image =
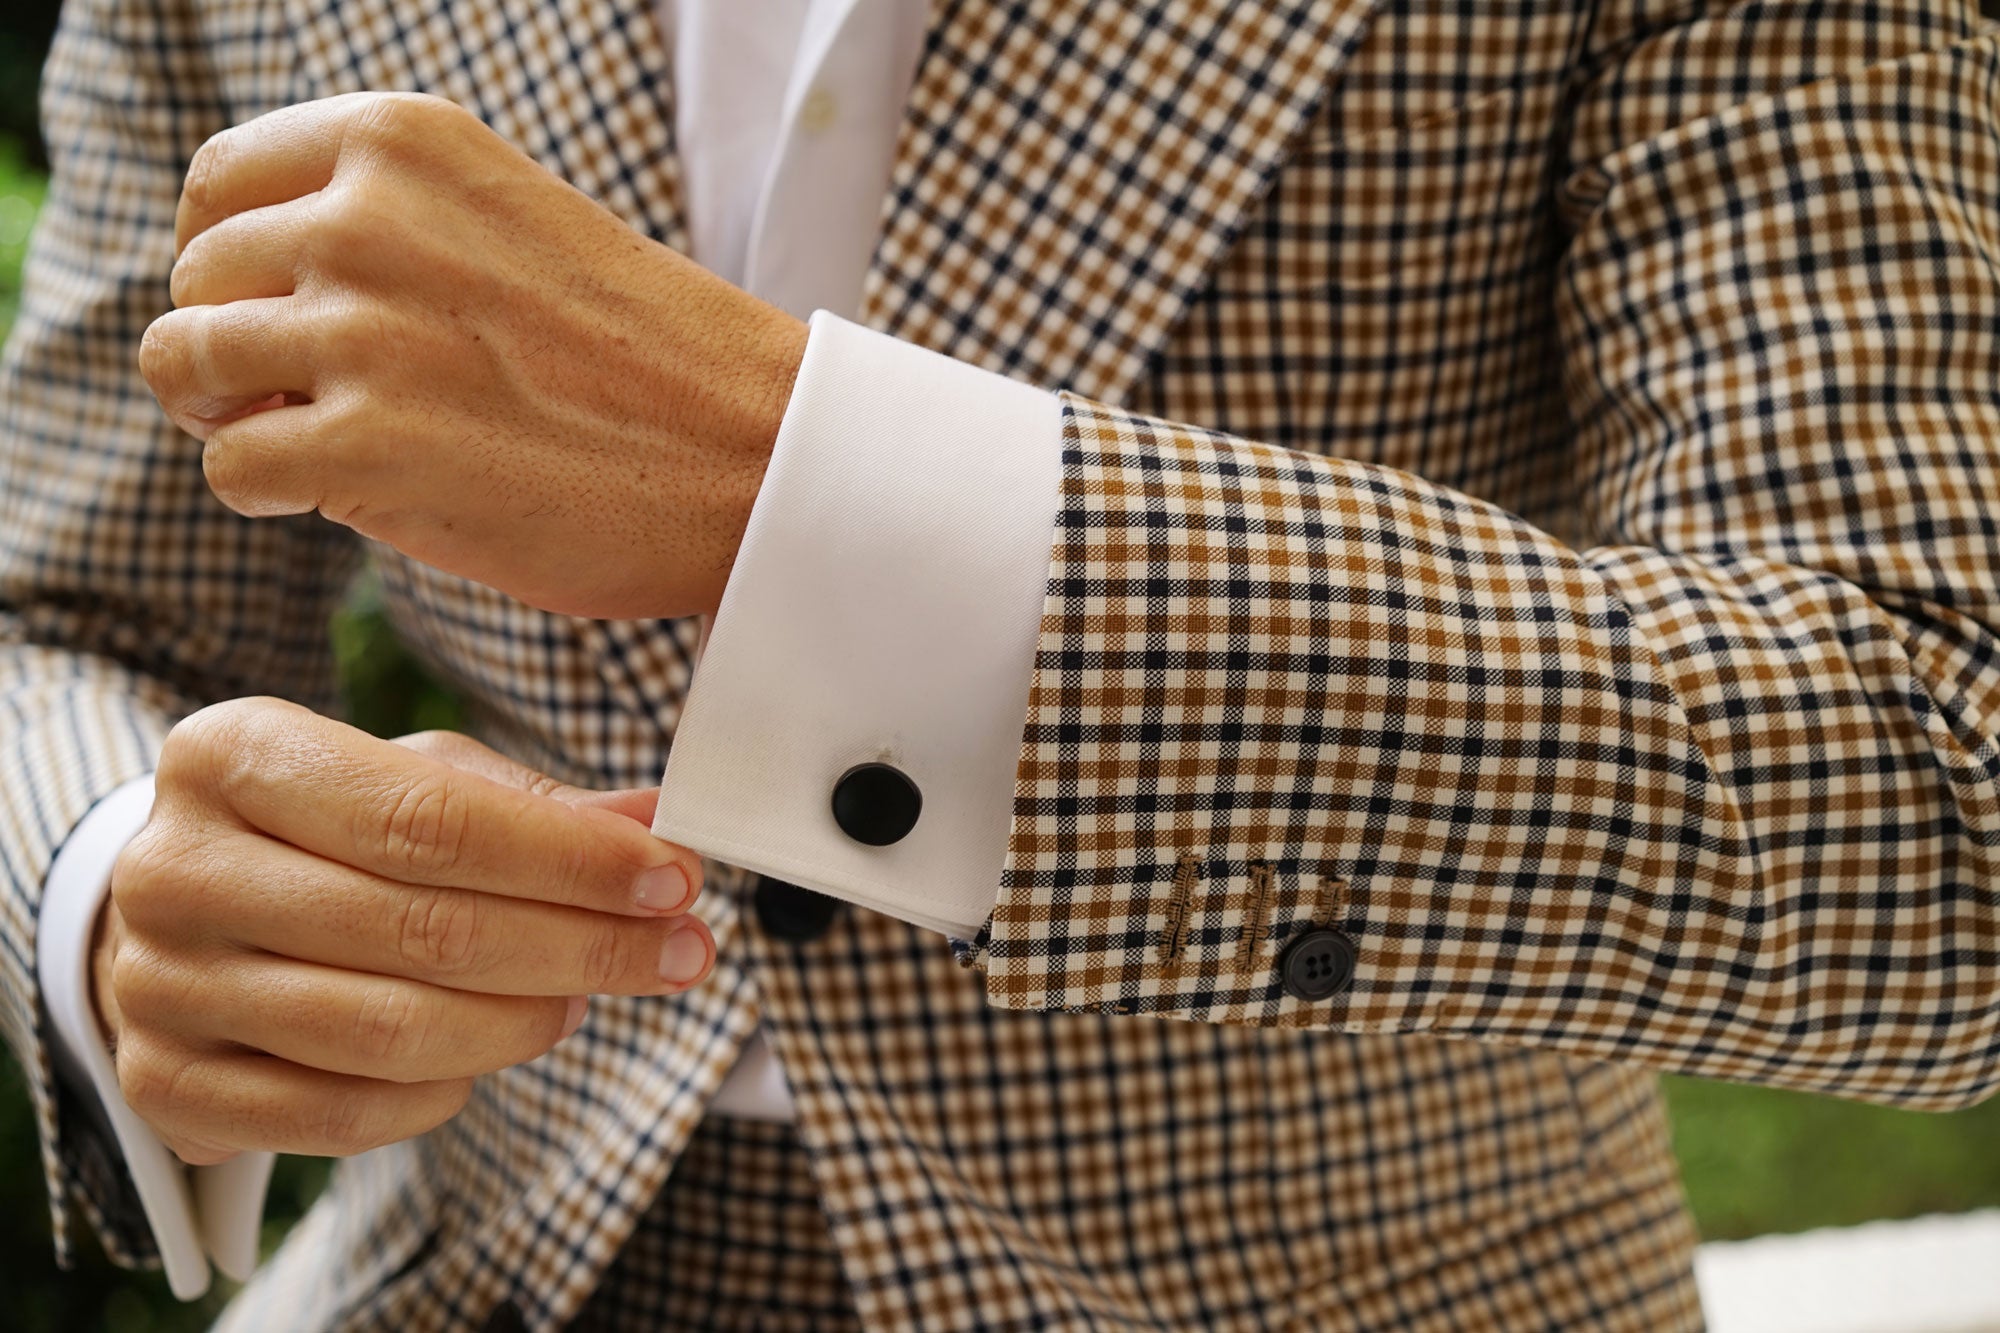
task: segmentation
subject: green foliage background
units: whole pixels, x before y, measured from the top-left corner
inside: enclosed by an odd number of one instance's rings
[[[1927,1115],[1803,1095],[1669,1078],[1665,1085],[1689,1197],[1704,1238],[1724,1239],[2000,1205],[2000,1099],[1952,1115]],[[85,1237],[77,1270],[60,1274],[52,1262],[38,1146],[28,1103],[12,1060],[0,1058],[0,1252],[1,1325],[27,1333],[179,1333],[207,1327],[226,1292],[189,1307],[174,1302],[157,1274],[124,1274],[105,1263]],[[33,78],[54,0],[10,0],[0,20],[0,335],[13,319],[28,225],[43,196],[42,160],[31,120]],[[458,705],[397,646],[370,585],[364,582],[333,626],[349,719],[381,735],[454,724]],[[281,1164],[268,1213],[266,1244],[274,1244],[318,1189],[325,1172],[320,1162],[289,1159]]]

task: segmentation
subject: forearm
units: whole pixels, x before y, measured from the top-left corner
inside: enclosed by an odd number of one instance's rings
[[[987,952],[992,996],[1002,1004],[1098,1007],[1373,1031],[1426,1029],[1922,1105],[1954,1106],[1991,1090],[2000,1060],[1993,1012],[1996,676],[1994,395],[1991,191],[1965,163],[1996,160],[1993,38],[1957,40],[1914,11],[1902,23],[1856,13],[1814,36],[1828,61],[1848,23],[1877,62],[1804,84],[1787,46],[1718,42],[1681,100],[1646,97],[1722,19],[1649,35],[1607,59],[1577,116],[1577,160],[1562,196],[1575,228],[1556,272],[1579,531],[1595,543],[1581,553],[1503,512],[1402,473],[1272,450],[1077,402],[1007,876]],[[1265,912],[1271,951],[1316,914],[1351,935],[1358,966],[1344,994],[1312,1002],[1285,993],[1276,969],[1239,963],[1240,930]],[[1181,855],[1198,870],[1186,949],[1167,939]],[[1274,872],[1265,902],[1250,890],[1257,862]]]
[[[1994,987],[1995,917],[1984,856],[1998,833],[1994,782],[1940,732],[1944,681],[1898,644],[1908,624],[1837,578],[1750,561],[1731,568],[1648,550],[1571,551],[1511,516],[1403,473],[1288,453],[1070,401],[1064,505],[1050,588],[1092,590],[1113,600],[1103,618],[1082,614],[1081,594],[1052,593],[1029,712],[1011,851],[985,957],[993,1002],[1372,1032],[1423,1031],[1547,1046],[1578,1055],[1940,1106],[1975,1098],[1993,1085],[1995,1032],[1974,1001]],[[1358,962],[1347,990],[1316,1002],[1287,993],[1276,962],[1287,942],[1318,923],[1352,938]],[[1176,868],[1185,854],[1196,862],[1185,947],[1174,946]],[[1884,820],[1927,839],[1924,850],[1881,837]]]

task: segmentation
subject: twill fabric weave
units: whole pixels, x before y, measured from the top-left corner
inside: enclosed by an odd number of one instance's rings
[[[223,1318],[224,1329],[475,1329],[506,1305],[531,1329],[560,1329],[645,1251],[646,1222],[735,1055],[761,1022],[785,1066],[824,1220],[862,1327],[898,1329],[1698,1329],[1693,1244],[1652,1076],[1675,1070],[1942,1109],[2000,1084],[2000,529],[2000,41],[1968,3],[1375,3],[1370,0],[939,0],[905,119],[862,318],[899,337],[1064,393],[1065,474],[1005,865],[988,928],[956,945],[860,910],[796,947],[760,930],[742,873],[718,865],[703,905],[720,949],[714,980],[677,999],[595,1001],[585,1027],[545,1058],[480,1082],[467,1112],[424,1138],[354,1159]],[[666,48],[647,0],[70,0],[44,88],[56,172],[0,385],[0,1017],[32,1081],[60,1231],[76,1204],[117,1258],[143,1263],[151,1247],[119,1169],[50,1076],[33,980],[35,904],[53,852],[93,801],[149,766],[172,721],[209,700],[271,692],[331,707],[327,615],[364,560],[404,641],[463,694],[485,739],[570,783],[627,787],[657,780],[689,681],[696,626],[552,617],[311,519],[246,522],[207,494],[197,445],[164,422],[133,365],[144,326],[167,307],[174,203],[189,156],[212,132],[278,105],[355,89],[420,89],[452,97],[650,237],[684,248]],[[1280,986],[1278,952],[1314,925],[1344,931],[1359,962],[1346,991],[1307,1003]]]

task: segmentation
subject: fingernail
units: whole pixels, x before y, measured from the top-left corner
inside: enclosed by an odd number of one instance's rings
[[[708,946],[695,929],[681,929],[670,934],[663,943],[659,971],[663,980],[676,984],[688,984],[694,982],[703,974],[708,964]]]
[[[568,1013],[561,1037],[566,1038],[575,1032],[581,1024],[588,1010],[588,999],[584,996],[570,997]]]
[[[684,907],[692,895],[692,883],[685,869],[676,863],[647,869],[637,878],[633,900],[642,911],[671,912]]]

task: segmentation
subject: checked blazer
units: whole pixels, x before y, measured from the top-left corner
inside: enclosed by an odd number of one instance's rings
[[[768,1025],[856,1309],[869,1329],[1695,1329],[1688,1224],[1651,1075],[1662,1068],[1944,1109],[1992,1092],[2000,1062],[2000,41],[1967,3],[939,0],[905,119],[861,318],[897,336],[1065,394],[1063,484],[1006,860],[988,927],[956,945],[858,909],[798,948],[764,934],[724,866],[703,903],[721,952],[713,980],[683,998],[609,1001],[548,1057],[482,1081],[465,1113],[427,1137],[353,1160],[224,1319],[228,1328],[476,1328],[502,1307],[547,1330],[577,1312],[662,1183],[743,1041]],[[38,888],[66,832],[201,702],[260,691],[328,704],[327,614],[359,559],[373,560],[401,635],[465,694],[486,737],[566,782],[650,783],[670,746],[697,638],[693,624],[566,620],[356,542],[318,519],[244,522],[207,495],[196,445],[165,423],[133,368],[139,333],[167,305],[173,205],[188,157],[215,130],[281,104],[364,87],[450,95],[644,232],[683,245],[666,52],[648,0],[70,0],[45,87],[57,171],[0,385],[0,955],[7,1035],[31,1072],[59,1222],[78,1204],[117,1256],[139,1262],[150,1247],[105,1143],[50,1078],[31,978]],[[1315,923],[1344,933],[1358,961],[1346,990],[1308,1003],[1279,984],[1278,951]]]

